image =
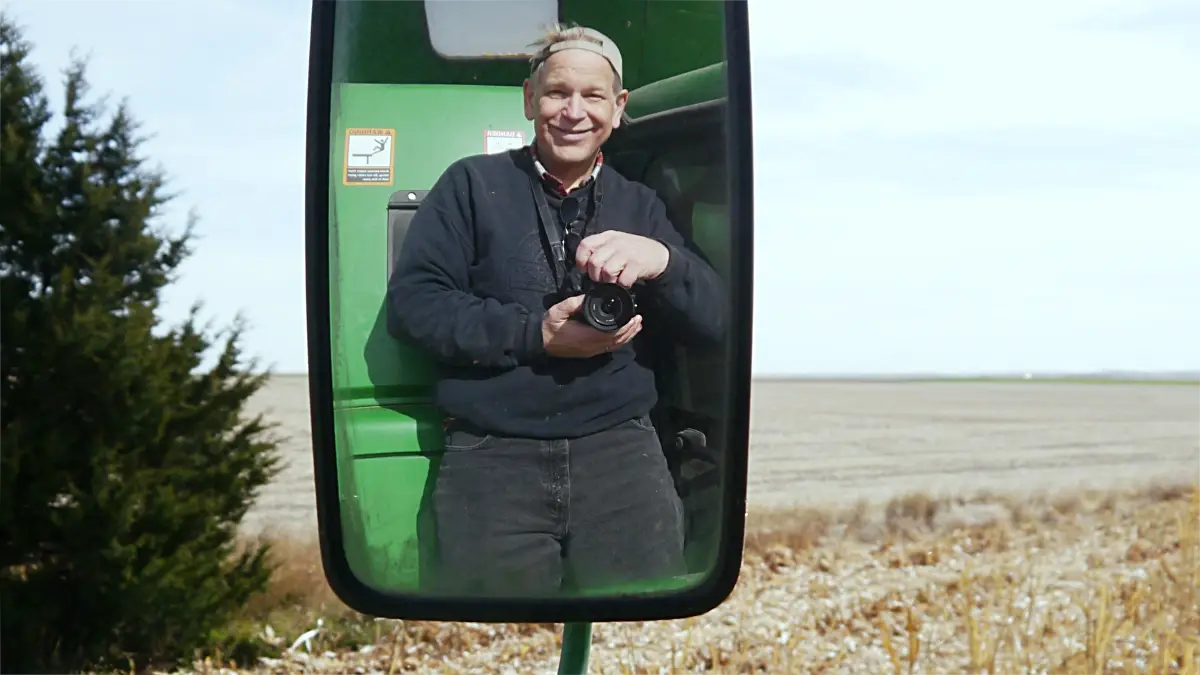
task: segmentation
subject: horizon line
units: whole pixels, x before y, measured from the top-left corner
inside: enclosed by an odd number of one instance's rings
[[[834,373],[771,373],[753,374],[751,380],[893,380],[916,379],[1033,379],[1042,378],[1065,379],[1077,378],[1086,379],[1180,379],[1200,381],[1200,369],[1160,370],[1131,370],[1113,369],[1107,370],[1018,371],[982,371],[962,373],[948,373],[932,371],[917,371],[893,373],[856,372]],[[276,371],[267,373],[274,377],[308,377],[309,371]]]

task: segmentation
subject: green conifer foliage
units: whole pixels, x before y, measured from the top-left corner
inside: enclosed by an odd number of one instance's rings
[[[276,443],[262,418],[247,418],[243,407],[266,380],[240,353],[241,321],[222,336],[197,325],[198,306],[180,325],[166,326],[157,316],[159,295],[190,251],[193,218],[181,234],[172,236],[156,224],[167,197],[162,173],[145,168],[134,121],[123,104],[108,116],[102,107],[88,103],[84,63],[76,60],[66,73],[62,129],[48,138],[51,115],[42,80],[29,64],[30,47],[11,16],[0,16],[0,497],[0,669],[4,672],[65,672],[85,668],[146,668],[189,657],[255,593],[264,588],[270,573],[265,546],[238,547],[236,529],[258,491],[277,471]]]

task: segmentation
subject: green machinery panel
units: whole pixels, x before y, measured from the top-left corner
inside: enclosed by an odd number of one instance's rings
[[[331,286],[339,290],[331,304],[332,358],[340,498],[347,553],[354,573],[370,585],[392,589],[416,588],[421,582],[422,534],[428,526],[426,483],[442,448],[441,419],[427,400],[433,372],[429,361],[387,332],[386,289],[389,257],[388,224],[388,204],[393,194],[428,190],[447,166],[463,156],[484,152],[486,131],[520,132],[519,140],[529,141],[532,125],[524,119],[520,86],[341,84],[336,90],[333,109],[330,231]]]

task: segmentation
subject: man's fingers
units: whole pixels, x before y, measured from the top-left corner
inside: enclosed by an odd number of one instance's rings
[[[618,345],[622,344],[626,341],[627,337],[634,329],[634,325],[632,321],[631,322],[622,327],[612,335],[612,339],[613,343]]]
[[[600,271],[598,282],[599,281],[606,283],[615,283],[628,265],[628,256],[623,253],[616,253],[606,260]]]
[[[581,248],[594,248],[609,241],[622,233],[615,230],[607,230],[601,232],[595,233],[588,236],[581,240]]]
[[[576,254],[576,263],[581,267],[587,264],[590,259],[596,251],[605,246],[612,238],[615,233],[614,231],[607,231],[595,234],[583,238],[577,247]]]
[[[606,348],[609,352],[626,343],[627,341],[627,336],[631,331],[626,327],[622,327],[619,331],[608,336],[608,344]]]
[[[627,289],[632,287],[634,283],[638,280],[640,274],[637,267],[626,264],[622,268],[619,275],[612,281]]]
[[[631,341],[640,331],[642,327],[642,317],[637,315],[614,333],[605,334],[606,342],[599,353],[610,353]]]
[[[619,329],[614,336],[616,344],[620,345],[626,343],[640,331],[642,323],[642,319],[641,315],[637,315]]]
[[[614,256],[617,252],[611,247],[601,247],[594,251],[587,260],[585,267],[588,276],[594,281],[598,282],[602,280],[604,271],[611,261]]]
[[[618,345],[623,345],[628,343],[638,335],[642,328],[642,324],[639,322],[627,333],[619,340]]]

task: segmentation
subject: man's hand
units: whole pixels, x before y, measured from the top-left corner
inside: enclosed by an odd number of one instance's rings
[[[577,247],[575,264],[595,282],[616,283],[629,289],[635,281],[655,278],[663,273],[669,261],[669,252],[664,245],[650,238],[619,231],[605,231],[584,238]]]
[[[560,302],[549,308],[542,323],[542,334],[546,352],[551,356],[573,358],[586,358],[612,351],[632,340],[642,328],[642,316],[636,315],[624,326],[615,332],[607,333],[596,330],[584,323],[571,318],[582,306],[584,295],[576,295]]]

